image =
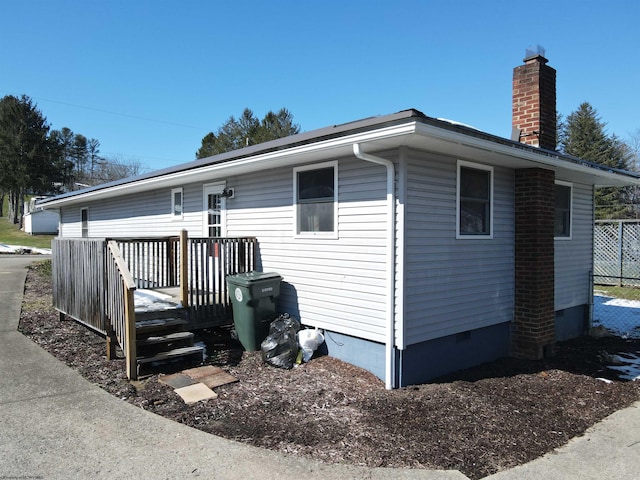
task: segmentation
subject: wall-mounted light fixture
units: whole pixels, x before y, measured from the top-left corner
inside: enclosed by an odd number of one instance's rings
[[[225,187],[222,192],[221,195],[222,197],[227,198],[234,198],[234,189]]]

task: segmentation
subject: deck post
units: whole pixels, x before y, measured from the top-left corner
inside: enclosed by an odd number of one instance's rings
[[[107,329],[106,340],[106,356],[107,360],[114,360],[116,357],[116,350],[117,340],[114,333],[112,328]]]
[[[170,285],[175,286],[177,280],[176,276],[175,249],[175,244],[170,237],[167,241],[167,268],[168,270],[167,275],[169,279],[167,283],[172,284]]]
[[[129,289],[125,289],[125,310],[126,332],[126,363],[127,377],[131,380],[137,380],[137,362],[136,339],[135,312],[134,291]]]
[[[188,253],[189,249],[188,240],[188,233],[186,229],[183,229],[180,233],[180,298],[182,306],[186,309],[189,305],[189,301],[188,294],[189,290],[188,279]]]

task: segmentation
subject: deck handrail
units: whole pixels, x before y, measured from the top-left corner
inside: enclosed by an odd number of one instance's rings
[[[123,258],[120,250],[116,241],[111,240],[107,242],[108,255],[106,261],[106,271],[107,279],[106,284],[105,301],[107,313],[113,333],[125,355],[127,376],[133,380],[137,379],[137,362],[134,293],[136,289],[136,283]]]

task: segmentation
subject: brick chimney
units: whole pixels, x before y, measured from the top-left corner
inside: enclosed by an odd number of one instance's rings
[[[515,139],[526,144],[550,150],[556,150],[556,70],[546,65],[548,61],[544,56],[544,49],[538,47],[534,50],[527,49],[523,65],[517,67],[513,70],[512,125]]]
[[[538,168],[528,168],[515,170],[515,292],[514,319],[512,325],[511,354],[517,357],[531,359],[540,359],[550,352],[555,341],[555,314],[554,283],[555,279],[554,224],[554,209],[555,175],[553,170]],[[523,143],[554,151],[556,144],[556,111],[555,70],[547,66],[543,51],[539,46],[536,51],[528,50],[524,65],[515,68],[513,74],[513,116],[514,140],[518,138]]]

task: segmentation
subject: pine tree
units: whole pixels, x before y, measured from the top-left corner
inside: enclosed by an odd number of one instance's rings
[[[620,139],[614,135],[608,136],[605,130],[606,125],[600,118],[596,110],[589,103],[583,102],[576,111],[570,114],[562,124],[562,130],[559,136],[560,142],[560,149],[563,153],[580,158],[587,161],[616,169],[627,169],[629,156],[629,150],[626,144]],[[605,187],[596,189],[595,199],[596,219],[610,219],[629,218],[632,214],[632,210],[628,206],[628,189],[621,187]]]
[[[8,194],[10,201],[10,215],[14,223],[19,223],[21,218],[20,213],[25,193],[52,193],[57,190],[56,183],[63,181],[69,170],[61,159],[59,147],[49,139],[49,127],[44,116],[27,96],[16,97],[9,95],[0,99],[0,190]]]
[[[196,153],[196,158],[203,158],[276,139],[296,134],[300,131],[299,125],[293,123],[293,116],[287,109],[283,108],[276,113],[269,111],[261,121],[257,119],[251,110],[246,108],[239,119],[235,119],[232,115],[215,133],[209,132],[202,140],[202,145]]]

